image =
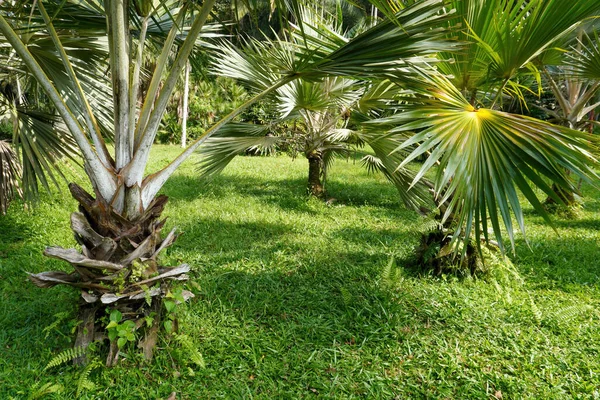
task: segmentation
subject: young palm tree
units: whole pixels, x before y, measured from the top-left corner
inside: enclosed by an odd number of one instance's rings
[[[106,16],[111,85],[113,93],[113,120],[114,152],[110,152],[99,124],[93,96],[86,96],[81,75],[71,60],[70,53],[49,5],[60,8],[65,2],[56,3],[37,0],[30,13],[44,21],[35,28],[45,31],[51,39],[61,62],[59,70],[65,79],[53,79],[20,34],[20,21],[13,18],[13,12],[0,12],[0,32],[44,92],[67,128],[80,153],[94,193],[89,193],[79,186],[71,183],[70,191],[79,204],[79,210],[71,215],[71,226],[82,251],[52,247],[45,250],[46,255],[66,261],[75,269],[72,273],[57,271],[31,274],[30,279],[41,288],[64,283],[81,289],[80,316],[82,322],[79,326],[75,345],[86,347],[98,336],[102,336],[105,326],[98,311],[107,307],[118,311],[124,321],[136,321],[129,327],[145,331],[137,336],[147,358],[151,356],[156,341],[162,308],[161,297],[165,295],[171,280],[185,279],[190,266],[164,267],[157,262],[158,254],[173,242],[177,235],[174,230],[163,238],[161,232],[165,222],[160,217],[168,198],[158,192],[176,169],[208,138],[252,103],[299,77],[318,79],[330,73],[360,77],[387,71],[402,59],[447,50],[450,46],[433,27],[446,17],[441,11],[442,3],[437,0],[426,0],[395,15],[394,20],[380,25],[344,45],[308,53],[298,62],[284,59],[278,78],[195,140],[165,168],[147,175],[145,169],[161,119],[170,96],[215,2],[207,0],[200,6],[193,2],[178,1],[132,2],[133,8],[125,0],[106,0],[103,7],[93,0],[83,2]],[[168,7],[175,20],[165,40],[143,102],[138,104],[140,70],[145,49],[148,23],[153,12]],[[173,50],[178,32],[189,22],[185,38],[178,48],[176,57],[169,66],[166,61]],[[119,342],[112,337],[107,364],[112,365],[117,359]],[[65,99],[63,86],[70,87],[73,95]],[[151,326],[143,325],[144,317],[153,315]],[[134,39],[130,30],[133,25],[140,27]]]
[[[417,207],[416,194],[420,190],[421,200],[427,196],[426,192],[422,187],[414,188],[414,193],[407,197],[406,193],[413,177],[408,170],[397,168],[402,159],[403,153],[392,151],[402,142],[399,137],[392,135],[385,136],[349,129],[348,124],[355,113],[362,119],[369,110],[366,103],[374,101],[374,96],[386,93],[385,87],[391,84],[369,87],[363,82],[337,77],[329,77],[316,82],[299,79],[277,90],[266,105],[273,109],[267,114],[275,116],[273,120],[261,125],[246,123],[236,123],[228,124],[200,147],[199,152],[203,157],[200,163],[201,169],[205,175],[211,175],[221,171],[234,157],[247,151],[272,152],[277,145],[286,147],[294,154],[302,154],[308,162],[308,174],[307,189],[309,194],[321,199],[326,195],[324,185],[328,169],[337,156],[347,156],[352,153],[363,155],[362,162],[370,171],[382,171],[398,188],[402,199],[410,206]],[[375,154],[365,153],[362,149],[368,144]]]

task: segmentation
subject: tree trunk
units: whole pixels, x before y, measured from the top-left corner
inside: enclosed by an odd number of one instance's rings
[[[553,183],[552,185],[552,189],[557,196],[561,199],[563,204],[559,203],[553,198],[549,196],[547,198],[544,205],[549,206],[549,211],[554,211],[556,207],[554,206],[559,206],[563,205],[567,207],[573,207],[577,202],[575,197],[575,193],[571,190],[567,190]]]
[[[87,348],[93,341],[106,339],[107,326],[106,315],[101,310],[108,307],[110,311],[118,310],[122,317],[117,321],[120,326],[127,321],[133,321],[138,344],[147,357],[151,357],[160,325],[162,300],[169,289],[171,280],[185,280],[190,267],[185,264],[175,268],[161,267],[157,261],[158,254],[173,243],[177,236],[173,230],[162,240],[161,231],[166,220],[160,218],[168,198],[163,195],[156,197],[139,216],[131,220],[116,212],[111,205],[100,199],[95,199],[76,184],[69,184],[72,196],[79,202],[79,211],[71,214],[71,227],[82,251],[52,247],[46,248],[45,255],[67,261],[75,270],[70,274],[60,271],[44,272],[28,276],[39,287],[51,287],[61,283],[82,289],[79,316],[81,321],[74,346]],[[111,340],[107,366],[114,365],[118,360],[118,337]],[[183,292],[184,301],[194,295],[188,292]],[[152,323],[148,325],[146,317],[152,318]],[[85,358],[78,358],[76,362],[85,362]]]
[[[553,191],[556,195],[562,202],[557,202],[553,197],[549,196],[545,200],[544,204],[546,207],[547,211],[552,213],[557,212],[560,207],[565,207],[570,210],[573,210],[577,203],[576,195],[573,189],[569,190],[564,188],[560,186],[553,182],[552,187]],[[567,170],[565,175],[570,176],[571,172]]]
[[[306,155],[309,163],[308,190],[309,194],[318,198],[323,198],[325,195],[325,190],[321,181],[322,171],[322,154],[316,150]]]

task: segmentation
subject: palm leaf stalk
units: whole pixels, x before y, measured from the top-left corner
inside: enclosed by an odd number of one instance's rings
[[[200,145],[250,105],[303,75],[318,79],[340,67],[340,75],[359,74],[368,67],[368,73],[385,72],[401,59],[422,51],[431,52],[448,48],[444,41],[439,45],[435,40],[441,34],[431,28],[435,21],[444,18],[440,13],[442,1],[426,0],[416,9],[405,9],[397,17],[406,23],[403,29],[391,24],[371,35],[366,34],[348,43],[336,52],[325,51],[305,53],[301,62],[289,64],[251,98],[196,139],[165,168],[145,176],[146,164],[164,112],[170,97],[214,5],[215,0],[207,0],[202,4],[162,1],[154,10],[173,5],[172,11],[174,23],[167,35],[139,113],[134,119],[131,111],[136,109],[138,84],[139,52],[144,52],[144,35],[139,35],[138,46],[131,46],[130,26],[142,26],[150,13],[141,11],[141,7],[129,8],[125,0],[106,0],[103,11],[106,16],[110,71],[113,94],[113,131],[115,150],[111,156],[93,121],[98,121],[92,101],[85,102],[84,81],[71,61],[64,40],[54,28],[53,14],[43,8],[51,2],[39,0],[31,15],[40,15],[46,24],[37,27],[50,34],[60,61],[58,70],[69,77],[68,82],[56,79],[34,55],[32,50],[18,33],[19,25],[10,12],[0,12],[0,31],[49,100],[70,133],[80,153],[94,193],[89,193],[76,184],[69,184],[70,192],[79,204],[79,211],[71,214],[71,227],[82,250],[50,247],[45,250],[45,255],[68,262],[75,272],[54,271],[30,274],[30,279],[39,287],[51,287],[61,283],[81,289],[79,313],[80,322],[74,346],[86,347],[98,337],[102,338],[107,327],[100,311],[108,307],[134,323],[138,343],[147,359],[152,356],[161,322],[162,298],[168,293],[171,281],[187,279],[188,265],[173,267],[161,266],[157,258],[160,252],[172,244],[177,236],[174,229],[163,238],[161,232],[165,222],[160,218],[168,197],[157,194],[171,175]],[[175,40],[192,10],[196,12],[183,41],[179,43],[174,60],[167,69],[167,61],[174,50]],[[120,341],[109,335],[110,343],[107,365],[113,365],[118,361]],[[372,65],[372,60],[383,47],[386,58],[378,65]],[[372,51],[353,60],[352,51],[370,47]],[[374,34],[387,38],[384,42],[376,45]],[[72,99],[79,99],[84,106],[74,107]],[[154,317],[150,325],[143,323],[149,315]],[[74,96],[62,96],[68,89]]]

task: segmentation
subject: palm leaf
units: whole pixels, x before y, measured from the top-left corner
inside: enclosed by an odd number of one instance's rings
[[[585,180],[598,179],[593,169],[597,161],[592,155],[595,140],[580,132],[520,115],[515,115],[491,109],[475,109],[444,76],[423,73],[421,78],[430,85],[416,93],[419,100],[404,107],[404,111],[379,122],[399,125],[390,132],[400,133],[417,132],[398,149],[418,145],[400,166],[403,166],[420,155],[428,153],[429,157],[413,180],[415,184],[433,167],[438,164],[435,180],[435,190],[438,195],[438,204],[450,202],[444,219],[455,213],[459,226],[456,238],[462,233],[467,239],[474,229],[477,242],[483,236],[488,239],[488,221],[492,226],[494,236],[502,248],[502,221],[513,246],[514,242],[511,212],[523,233],[525,229],[519,198],[519,191],[545,219],[550,221],[532,186],[536,187],[559,202],[561,202],[549,185],[547,179],[568,190],[575,191],[566,171],[571,171]]]
[[[585,39],[580,42],[581,49],[579,49],[574,46],[571,53],[567,57],[566,64],[571,67],[575,76],[582,79],[587,79],[596,81],[600,81],[600,38],[597,31],[592,32],[592,37],[586,34]]]
[[[349,41],[336,40],[323,47],[323,32],[295,43],[266,40],[262,41],[252,40],[248,41],[242,50],[225,43],[221,44],[212,69],[216,73],[242,81],[256,91],[264,90],[282,77],[301,77],[307,80],[317,80],[329,75],[366,78],[384,74],[389,71],[407,67],[408,63],[415,64],[423,61],[422,57],[429,56],[441,51],[449,51],[455,48],[454,42],[443,39],[444,30],[439,27],[448,19],[448,15],[442,12],[442,2],[437,0],[425,0],[398,12],[397,19],[401,27],[390,21],[381,23]],[[432,61],[433,57],[426,59]]]
[[[457,10],[451,24],[462,24],[461,29],[450,34],[456,36],[464,45],[462,51],[450,54],[440,54],[442,59],[453,58],[453,63],[445,62],[440,64],[440,69],[452,78],[454,85],[460,89],[473,92],[479,89],[488,90],[511,80],[519,73],[537,74],[531,63],[558,40],[570,32],[583,20],[596,14],[600,8],[598,2],[594,0],[568,1],[560,0],[497,0],[475,1],[452,0],[450,5]]]
[[[58,161],[63,158],[67,158],[78,164],[77,150],[75,144],[58,117],[38,110],[33,110],[21,107],[17,107],[18,128],[15,136],[14,145],[21,152],[23,189],[26,199],[37,199],[40,183],[46,190],[50,190],[50,181],[58,187],[57,177],[65,178]]]
[[[269,126],[264,126],[246,123],[230,123],[225,125],[214,135],[206,140],[203,145],[199,147],[198,152],[201,158],[198,164],[201,176],[206,177],[214,176],[219,173],[238,155],[248,150],[256,150],[262,153],[269,153],[274,150],[274,146],[279,139],[277,137],[266,135],[269,131]]]

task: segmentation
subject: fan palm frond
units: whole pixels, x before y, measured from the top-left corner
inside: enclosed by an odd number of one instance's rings
[[[492,109],[474,108],[445,76],[422,73],[423,82],[429,82],[429,87],[420,91],[418,101],[405,105],[404,111],[382,121],[399,125],[390,132],[415,132],[411,138],[402,143],[398,149],[404,149],[418,145],[400,165],[404,166],[421,154],[428,153],[429,157],[414,178],[413,183],[417,182],[431,169],[437,165],[435,176],[435,191],[440,195],[439,202],[450,201],[444,217],[448,218],[452,213],[456,214],[460,226],[457,236],[462,231],[467,239],[473,229],[478,242],[482,235],[488,240],[488,222],[492,225],[495,237],[503,250],[501,223],[514,247],[514,237],[511,210],[521,230],[525,232],[522,210],[519,200],[519,192],[529,201],[536,211],[550,221],[532,186],[537,187],[557,201],[561,202],[548,183],[547,179],[568,190],[575,190],[565,171],[570,171],[586,180],[599,179],[592,168],[597,163],[593,155],[596,141],[581,132],[523,116],[511,114]]]

